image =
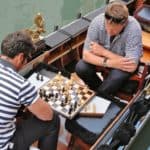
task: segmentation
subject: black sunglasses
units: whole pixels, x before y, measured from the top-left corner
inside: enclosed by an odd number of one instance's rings
[[[112,16],[107,13],[105,13],[105,17],[107,20],[111,20],[113,22],[117,24],[121,24],[125,23],[126,19],[124,18],[117,18]]]

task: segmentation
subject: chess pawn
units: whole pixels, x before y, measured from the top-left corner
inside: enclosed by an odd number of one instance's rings
[[[88,92],[88,88],[89,87],[85,86],[84,91],[86,94]]]
[[[69,104],[71,102],[71,98],[72,99],[70,94],[68,94],[68,98]]]
[[[69,81],[69,87],[71,91],[73,87],[73,80],[72,77]]]
[[[68,103],[68,93],[66,91],[63,93],[63,97],[66,104]]]
[[[68,114],[71,114],[73,110],[73,106],[71,104],[68,112]]]
[[[48,83],[48,86],[51,87],[53,86],[53,81],[51,79]]]
[[[43,91],[44,90],[40,89],[39,92],[40,97],[42,98],[43,96]]]
[[[75,111],[77,106],[77,104],[75,100],[72,100],[70,105],[71,105],[73,111]]]
[[[37,73],[36,79],[39,80],[39,75],[41,74]]]
[[[59,71],[57,75],[55,77],[56,82],[60,82],[62,78],[61,76],[61,72]]]

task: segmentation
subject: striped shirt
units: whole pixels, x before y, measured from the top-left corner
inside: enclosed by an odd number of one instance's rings
[[[21,106],[22,105],[27,106],[36,101],[38,96],[37,91],[36,91],[34,86],[33,86],[26,80],[20,75],[16,72],[13,66],[8,62],[4,60],[0,59],[0,150],[7,150],[8,148],[10,139],[12,138],[14,133],[16,129],[15,122],[15,117],[18,111],[18,110]]]
[[[105,48],[119,55],[127,57],[132,58],[138,63],[142,54],[142,49],[143,51],[142,44],[142,32],[141,28],[139,24],[134,17],[130,16],[128,18],[128,22],[124,29],[120,34],[115,36],[112,42],[111,43],[111,38],[107,33],[105,27],[105,21],[104,14],[100,14],[100,15],[93,19],[88,29],[88,31],[84,46],[84,49],[89,50],[90,42],[93,41],[98,43],[104,47]]]

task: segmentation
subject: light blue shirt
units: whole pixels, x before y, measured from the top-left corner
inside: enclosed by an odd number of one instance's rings
[[[88,30],[87,36],[84,45],[84,49],[90,49],[89,46],[90,46],[90,42],[93,41],[98,43],[107,49],[119,55],[131,58],[137,63],[138,63],[142,54],[142,49],[143,51],[142,44],[142,32],[141,28],[139,24],[135,18],[131,16],[128,17],[128,22],[124,29],[119,35],[115,36],[115,37],[111,43],[110,41],[110,37],[107,33],[105,27],[105,21],[104,14],[100,14],[100,15],[94,18],[89,27]]]

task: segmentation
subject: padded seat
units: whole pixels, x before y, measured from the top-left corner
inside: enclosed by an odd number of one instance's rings
[[[139,21],[144,30],[148,31],[149,33],[150,31],[150,5],[145,4],[143,5],[136,10],[134,14],[135,18]]]
[[[138,91],[142,90],[143,86],[144,86],[145,78],[148,72],[148,66],[146,64],[142,63],[141,62],[137,70],[124,85],[124,86],[121,87],[121,88],[116,95],[117,96],[122,99],[127,100],[125,101],[130,101],[133,97]]]
[[[108,126],[112,121],[113,120],[114,120],[117,115],[122,109],[122,108],[113,103],[112,103],[103,117],[81,117],[79,116],[74,119],[70,120],[66,120],[65,126],[68,131],[74,136],[80,139],[85,143],[89,145],[91,145],[95,143],[97,139],[103,132]]]

